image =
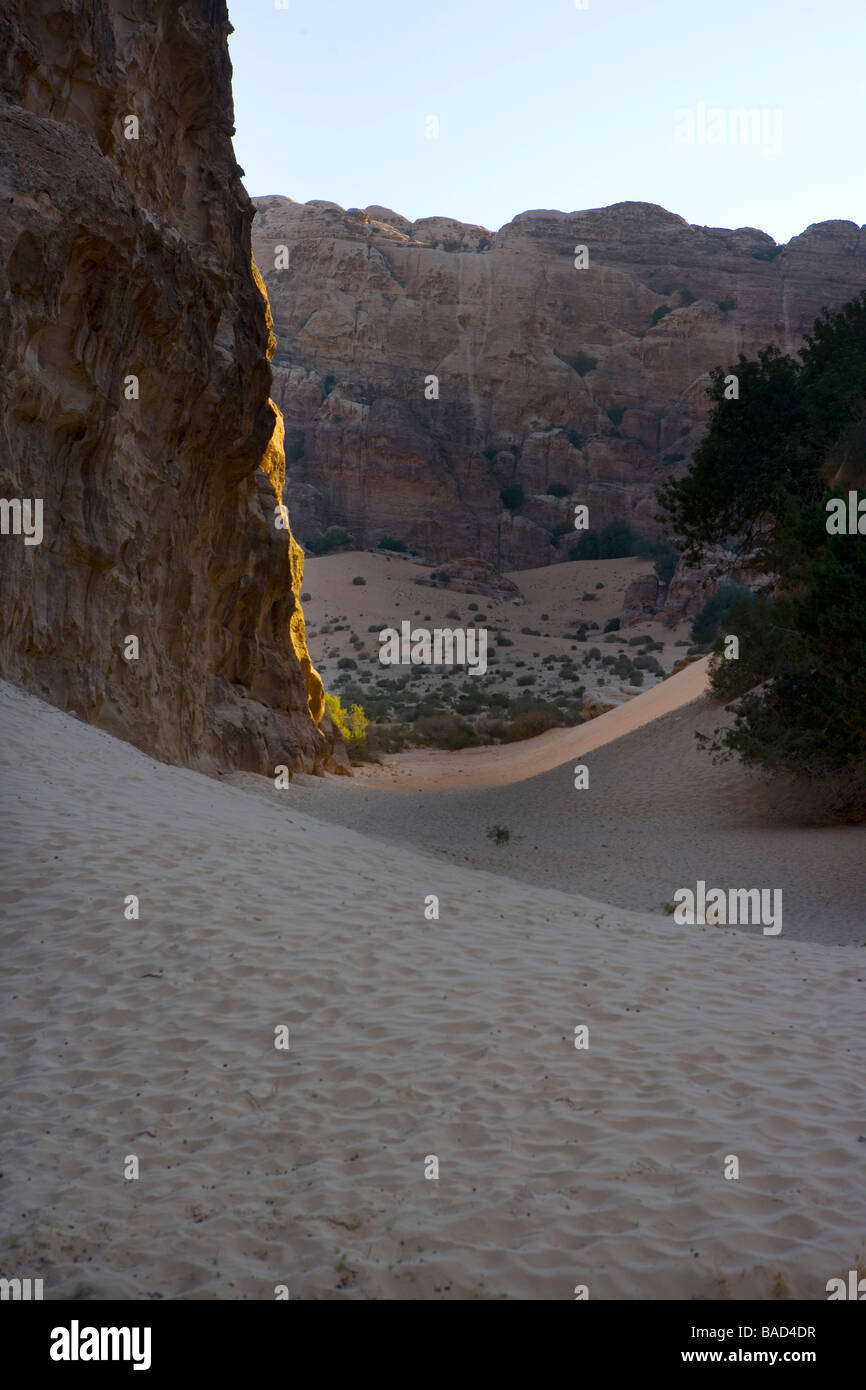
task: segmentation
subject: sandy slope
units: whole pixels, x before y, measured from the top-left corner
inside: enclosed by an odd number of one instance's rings
[[[296,1298],[569,1298],[578,1282],[600,1298],[825,1297],[825,1281],[850,1269],[865,1240],[862,1012],[866,960],[860,948],[834,949],[639,916],[367,838],[301,814],[302,786],[265,795],[155,763],[137,751],[8,687],[0,687],[4,795],[4,1109],[14,1116],[4,1133],[1,1189],[4,1272],[44,1276],[47,1295],[271,1298],[279,1282]],[[141,895],[141,920],[124,921],[124,895]],[[274,1026],[291,1027],[291,1051],[274,1051]],[[139,1155],[141,1179],[122,1180],[125,1155]],[[424,896],[440,896],[440,921],[424,920]],[[722,1178],[727,1154],[740,1157],[740,1181]],[[572,1046],[578,1024],[590,1026],[589,1051]],[[424,1180],[424,1157],[439,1157],[439,1181]]]
[[[533,739],[505,745],[472,748],[453,753],[430,750],[416,750],[384,757],[381,765],[365,765],[356,774],[364,780],[387,781],[416,788],[493,787],[521,781],[566,764],[649,723],[697,698],[706,688],[708,658],[704,658],[603,715],[575,727],[553,729]]]

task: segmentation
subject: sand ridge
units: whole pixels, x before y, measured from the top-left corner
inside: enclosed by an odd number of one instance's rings
[[[272,1298],[275,1284],[288,1284],[292,1298],[571,1298],[578,1282],[598,1298],[826,1297],[825,1282],[853,1267],[866,1235],[862,1107],[863,951],[757,937],[611,909],[587,897],[531,886],[330,825],[297,809],[303,787],[264,795],[162,764],[8,686],[0,686],[7,869],[2,882],[6,971],[3,1101],[15,1120],[3,1139],[3,1262],[46,1281],[46,1297]],[[124,895],[140,894],[141,920],[124,921]],[[724,1181],[723,1164],[730,1153],[740,1156],[741,1180]],[[290,1026],[291,1051],[273,1049],[274,1027]],[[138,1154],[141,1179],[124,1182],[123,1161]],[[439,921],[424,920],[427,895],[440,897]],[[574,1028],[589,1026],[590,1049],[574,1049]],[[436,1154],[440,1179],[424,1180],[424,1159]]]

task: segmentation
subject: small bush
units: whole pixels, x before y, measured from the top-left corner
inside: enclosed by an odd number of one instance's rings
[[[670,306],[662,305],[655,309],[651,317],[651,327],[655,327],[660,322],[662,318],[669,314],[671,310]]]
[[[571,356],[563,359],[578,375],[583,376],[595,370],[598,366],[598,362],[597,358],[583,351],[581,351]]]
[[[357,669],[357,664],[354,659],[347,657],[342,657],[338,660],[337,665],[338,669],[343,670]]]
[[[380,539],[378,543],[378,548],[402,553],[406,553],[407,547],[404,541],[389,536],[385,536]]]
[[[504,737],[504,742],[514,742],[535,737],[559,725],[560,721],[557,712],[549,707],[545,706],[528,710],[518,715],[507,728]]]
[[[719,308],[723,313],[727,313],[731,310],[737,307],[737,302],[736,297],[732,299],[724,299],[717,302]]]
[[[513,512],[521,506],[525,500],[524,489],[520,483],[514,483],[509,485],[501,491],[500,496],[503,506],[508,510]]]
[[[598,596],[596,592],[590,592],[584,592],[582,596],[583,601],[596,601]]]
[[[366,585],[366,579],[362,576],[354,576],[351,583],[355,586]]]
[[[751,600],[751,592],[747,587],[731,584],[721,586],[714,594],[709,597],[693,621],[691,632],[692,643],[702,646],[711,644],[719,634],[723,623],[732,604],[739,599]]]
[[[620,619],[617,617],[613,617],[607,621],[603,629],[604,633],[614,633],[620,629]]]
[[[570,495],[570,488],[564,484],[560,483],[551,483],[547,489],[547,494],[557,498],[562,498]]]
[[[497,824],[493,824],[486,832],[488,838],[492,840],[495,844],[504,844],[508,842],[510,838],[510,830],[506,827]]]
[[[306,548],[315,555],[321,555],[332,549],[350,544],[352,538],[345,529],[338,527],[331,527],[320,537],[310,542]]]
[[[306,592],[302,592],[300,596],[301,602],[306,603],[312,601],[312,595],[308,592],[304,591]]]

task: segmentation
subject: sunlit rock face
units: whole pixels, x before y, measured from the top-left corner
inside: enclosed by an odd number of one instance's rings
[[[410,221],[383,206],[344,210],[332,203],[271,196],[255,199],[254,248],[271,300],[277,338],[273,395],[284,411],[293,526],[304,542],[333,525],[345,526],[360,545],[375,545],[384,534],[403,540],[436,562],[473,554],[506,570],[566,559],[573,502],[588,502],[593,528],[624,520],[646,534],[658,534],[654,493],[660,482],[684,469],[705,427],[707,371],[774,342],[794,352],[824,306],[837,307],[866,287],[866,232],[844,221],[816,224],[781,248],[759,229],[698,228],[656,205],[629,202],[587,212],[526,211],[496,233],[441,217]],[[499,493],[518,482],[526,494],[518,509],[504,509]],[[571,498],[547,493],[555,484],[570,488]]]
[[[215,0],[65,3],[61,0],[6,0],[0,32],[0,497],[43,500],[44,536],[39,546],[0,535],[3,624],[0,671],[57,704],[169,761],[270,771],[279,763],[309,771],[336,765],[331,721],[318,722],[322,691],[307,656],[298,596],[303,557],[275,520],[276,496],[260,464],[274,450],[266,308],[251,269],[251,209],[232,150],[233,116],[226,7]],[[130,636],[138,639],[139,658],[126,660]]]

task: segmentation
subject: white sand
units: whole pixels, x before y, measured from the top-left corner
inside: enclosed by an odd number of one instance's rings
[[[598,1298],[826,1297],[826,1281],[851,1269],[866,1240],[862,1018],[866,958],[859,947],[830,948],[641,916],[382,843],[299,812],[308,789],[229,786],[153,760],[5,685],[0,688],[4,792],[4,1067],[3,1272],[45,1277],[47,1297],[69,1297],[84,1284],[94,1296],[267,1298],[284,1282],[294,1298],[569,1298],[579,1282]],[[141,920],[124,921],[124,895],[141,895]],[[424,895],[440,895],[441,920],[424,921]],[[274,1051],[274,1026],[290,1025],[291,1051]],[[123,1181],[125,1155],[139,1155],[141,1179]],[[574,1050],[573,1028],[589,1024],[590,1050]],[[722,1178],[727,1154],[740,1157],[740,1181]],[[424,1158],[438,1155],[440,1180],[424,1180]]]

